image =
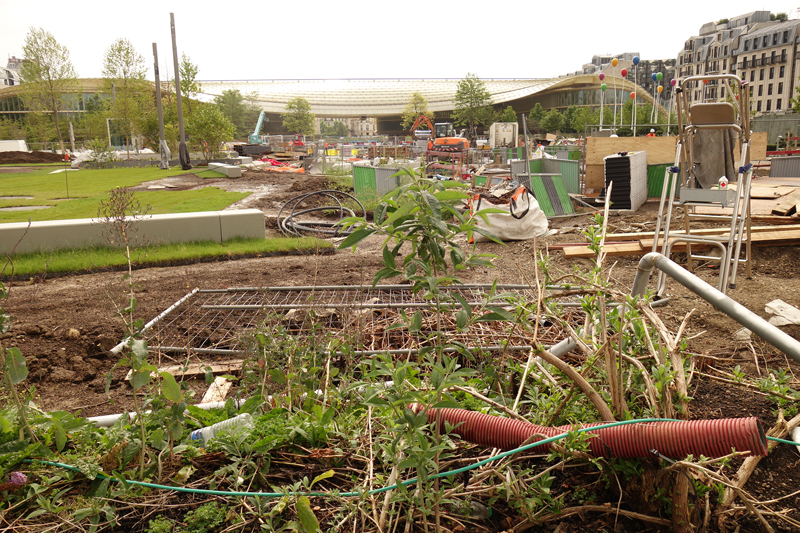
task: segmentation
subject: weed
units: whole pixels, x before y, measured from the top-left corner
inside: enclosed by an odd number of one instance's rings
[[[213,533],[219,530],[219,526],[225,523],[226,507],[222,506],[215,502],[209,502],[201,506],[194,510],[187,512],[183,520],[184,526],[181,530],[181,533]]]

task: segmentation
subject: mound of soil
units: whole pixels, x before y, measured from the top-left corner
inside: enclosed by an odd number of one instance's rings
[[[0,164],[30,164],[45,163],[64,162],[64,156],[56,153],[39,151],[29,152],[8,151],[6,152],[0,152]]]

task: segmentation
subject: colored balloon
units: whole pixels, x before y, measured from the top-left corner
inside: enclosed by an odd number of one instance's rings
[[[653,81],[657,81],[657,74],[655,73],[654,72],[651,76],[651,78]]]
[[[604,73],[600,73],[599,76],[598,75],[600,81],[603,81],[605,77]]]
[[[663,77],[663,73],[660,72],[656,74],[656,77],[658,81],[661,81]]]
[[[676,79],[672,79],[671,81],[670,79],[670,85],[674,87],[676,85],[677,81]]]
[[[659,85],[657,88],[657,92],[660,94],[663,90],[663,86]]]
[[[631,92],[630,95],[631,98],[634,99],[636,98],[636,94],[635,92]]]
[[[627,69],[623,68],[621,71],[621,73],[622,77],[626,77],[628,73]]]
[[[607,84],[603,83],[600,88],[601,88],[602,91],[605,91],[607,88]]]
[[[612,66],[616,67],[618,63],[618,59],[617,58],[613,58],[611,62]]]
[[[635,66],[640,62],[640,58],[638,56],[634,56],[632,61]]]

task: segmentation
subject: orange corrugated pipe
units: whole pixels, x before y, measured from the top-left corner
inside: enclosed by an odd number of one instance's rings
[[[597,457],[640,458],[652,456],[651,450],[656,450],[665,456],[680,458],[690,455],[716,458],[729,454],[733,449],[757,456],[767,456],[766,435],[757,417],[748,418],[666,422],[651,422],[618,426],[587,432],[589,436],[589,453]],[[428,423],[434,423],[437,419],[441,431],[445,432],[445,423],[456,426],[453,433],[470,442],[488,447],[510,450],[536,441],[535,435],[542,435],[547,438],[578,429],[602,425],[598,423],[573,426],[545,427],[522,421],[454,408],[426,410]],[[551,448],[550,443],[531,449],[540,452],[548,452]],[[423,410],[418,403],[412,407],[417,413]]]

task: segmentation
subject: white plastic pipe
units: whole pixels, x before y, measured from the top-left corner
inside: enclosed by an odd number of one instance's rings
[[[110,427],[120,418],[125,414],[123,413],[118,413],[116,414],[104,415],[93,417],[89,417],[87,420],[94,422],[97,427]],[[220,401],[218,402],[213,402],[198,404],[195,407],[206,410],[225,407],[227,401]],[[247,400],[234,400],[234,404],[238,409]],[[132,412],[127,414],[132,420],[137,414]]]

